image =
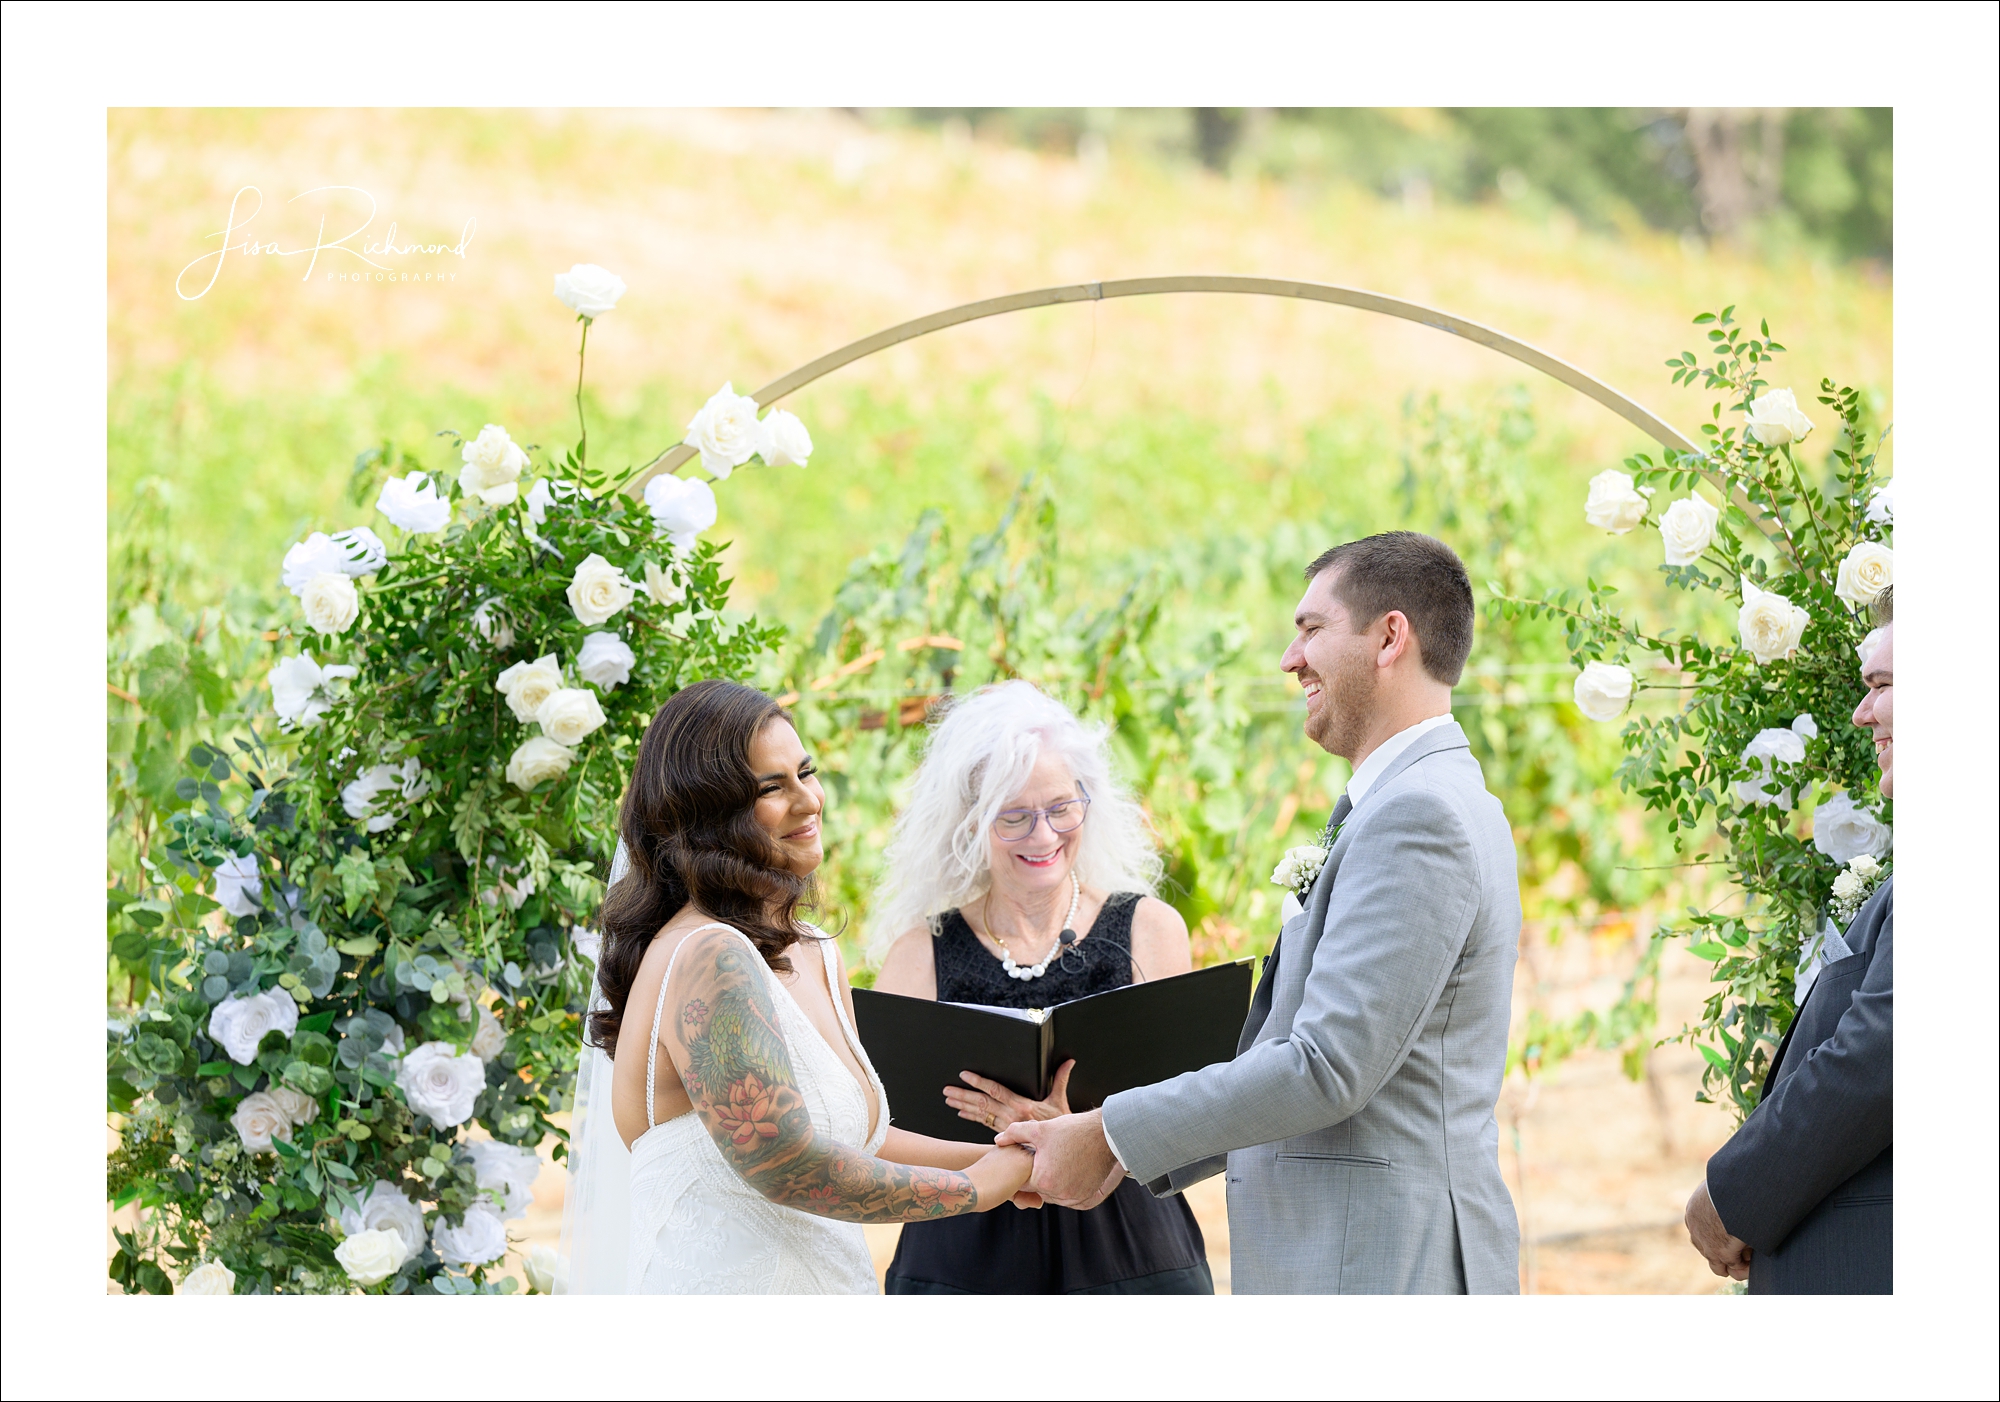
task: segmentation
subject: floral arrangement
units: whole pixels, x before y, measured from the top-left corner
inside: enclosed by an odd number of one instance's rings
[[[706,532],[718,514],[709,484],[662,475],[637,500],[587,465],[581,385],[588,329],[625,291],[616,276],[583,264],[556,279],[556,293],[579,317],[578,446],[535,471],[535,451],[496,423],[452,440],[456,473],[427,471],[392,450],[364,456],[363,465],[388,474],[374,503],[393,545],[369,526],[312,534],[286,551],[280,573],[297,609],[275,632],[282,658],[269,670],[270,715],[250,733],[193,747],[166,842],[119,875],[110,895],[113,945],[151,950],[144,1000],[109,1026],[109,1098],[121,1135],[107,1175],[114,1205],[146,1208],[139,1231],[121,1233],[111,1273],[128,1290],[194,1293],[493,1293],[515,1286],[497,1270],[541,1166],[574,1066],[595,943],[584,923],[601,899],[628,762],[659,703],[704,676],[746,677],[779,630],[723,616],[729,588]],[[686,436],[717,480],[753,459],[804,466],[812,447],[803,425],[725,387],[691,422]],[[550,1289],[548,1261],[526,1261],[531,1289]]]
[[[1584,511],[1588,522],[1618,536],[1646,527],[1657,531],[1668,585],[1723,603],[1715,622],[1734,613],[1734,638],[1719,638],[1712,625],[1648,631],[1620,612],[1613,589],[1590,580],[1582,597],[1501,600],[1507,613],[1562,618],[1576,664],[1575,703],[1587,718],[1609,724],[1625,717],[1620,783],[1665,817],[1678,849],[1711,822],[1722,863],[1746,899],[1737,912],[1693,911],[1675,932],[1690,936],[1692,952],[1713,962],[1721,990],[1707,1000],[1699,1025],[1681,1030],[1707,1060],[1702,1099],[1725,1093],[1741,1115],[1753,1109],[1772,1053],[1795,1013],[1801,978],[1830,921],[1845,924],[1887,867],[1892,832],[1870,741],[1846,720],[1862,696],[1858,662],[1870,650],[1868,609],[1892,580],[1892,485],[1878,480],[1858,392],[1823,380],[1817,400],[1835,419],[1829,456],[1815,469],[1803,446],[1818,429],[1791,392],[1763,378],[1782,347],[1764,323],[1753,336],[1728,309],[1695,318],[1708,328],[1712,364],[1689,351],[1668,361],[1673,381],[1724,391],[1703,427],[1703,451],[1637,457],[1592,479]],[[1649,689],[1681,696],[1671,713],[1632,712],[1633,703]],[[1661,509],[1661,493],[1685,492]]]

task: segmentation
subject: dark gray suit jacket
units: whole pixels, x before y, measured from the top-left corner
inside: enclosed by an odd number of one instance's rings
[[[1710,1196],[1726,1229],[1752,1247],[1751,1294],[1892,1294],[1893,1238],[1892,1086],[1893,875],[1859,912],[1844,936],[1852,955],[1824,966],[1783,1040],[1757,1109],[1706,1166]]]

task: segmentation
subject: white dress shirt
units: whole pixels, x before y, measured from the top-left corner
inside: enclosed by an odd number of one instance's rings
[[[1448,712],[1424,719],[1396,733],[1376,748],[1354,771],[1344,792],[1356,809],[1389,767],[1419,738],[1430,731],[1453,722],[1453,716]],[[1295,894],[1288,891],[1281,907],[1281,922],[1298,913],[1299,901]],[[1105,1142],[1122,1169],[1124,1161],[1105,1127]]]

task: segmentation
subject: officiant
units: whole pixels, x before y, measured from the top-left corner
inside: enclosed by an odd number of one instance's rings
[[[1153,895],[1162,868],[1142,811],[1113,777],[1105,730],[1087,728],[1066,707],[1023,680],[983,689],[953,706],[937,726],[895,831],[875,908],[880,991],[936,1001],[1038,1009],[1192,969],[1188,928],[1174,909]],[[885,1285],[889,1294],[1212,1294],[1202,1233],[1183,1197],[1157,1198],[1128,1181],[1094,1209],[1011,1210],[905,1225]],[[995,1132],[1017,1120],[1065,1115],[1066,1062],[1045,1101],[1031,1101],[970,1072],[939,1092],[959,1116]]]

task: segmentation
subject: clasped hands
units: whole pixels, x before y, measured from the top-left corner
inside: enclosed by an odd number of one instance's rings
[[[996,1145],[1023,1147],[1034,1155],[1034,1167],[1026,1187],[1013,1198],[1015,1207],[1039,1207],[1045,1202],[1081,1210],[1096,1206],[1112,1193],[1125,1175],[1104,1137],[1100,1111],[1072,1114],[1067,1101],[1067,1088],[1074,1061],[1066,1061],[1055,1073],[1048,1098],[1034,1102],[987,1078],[965,1071],[960,1077],[972,1090],[947,1086],[944,1099],[965,1119],[998,1131]]]

